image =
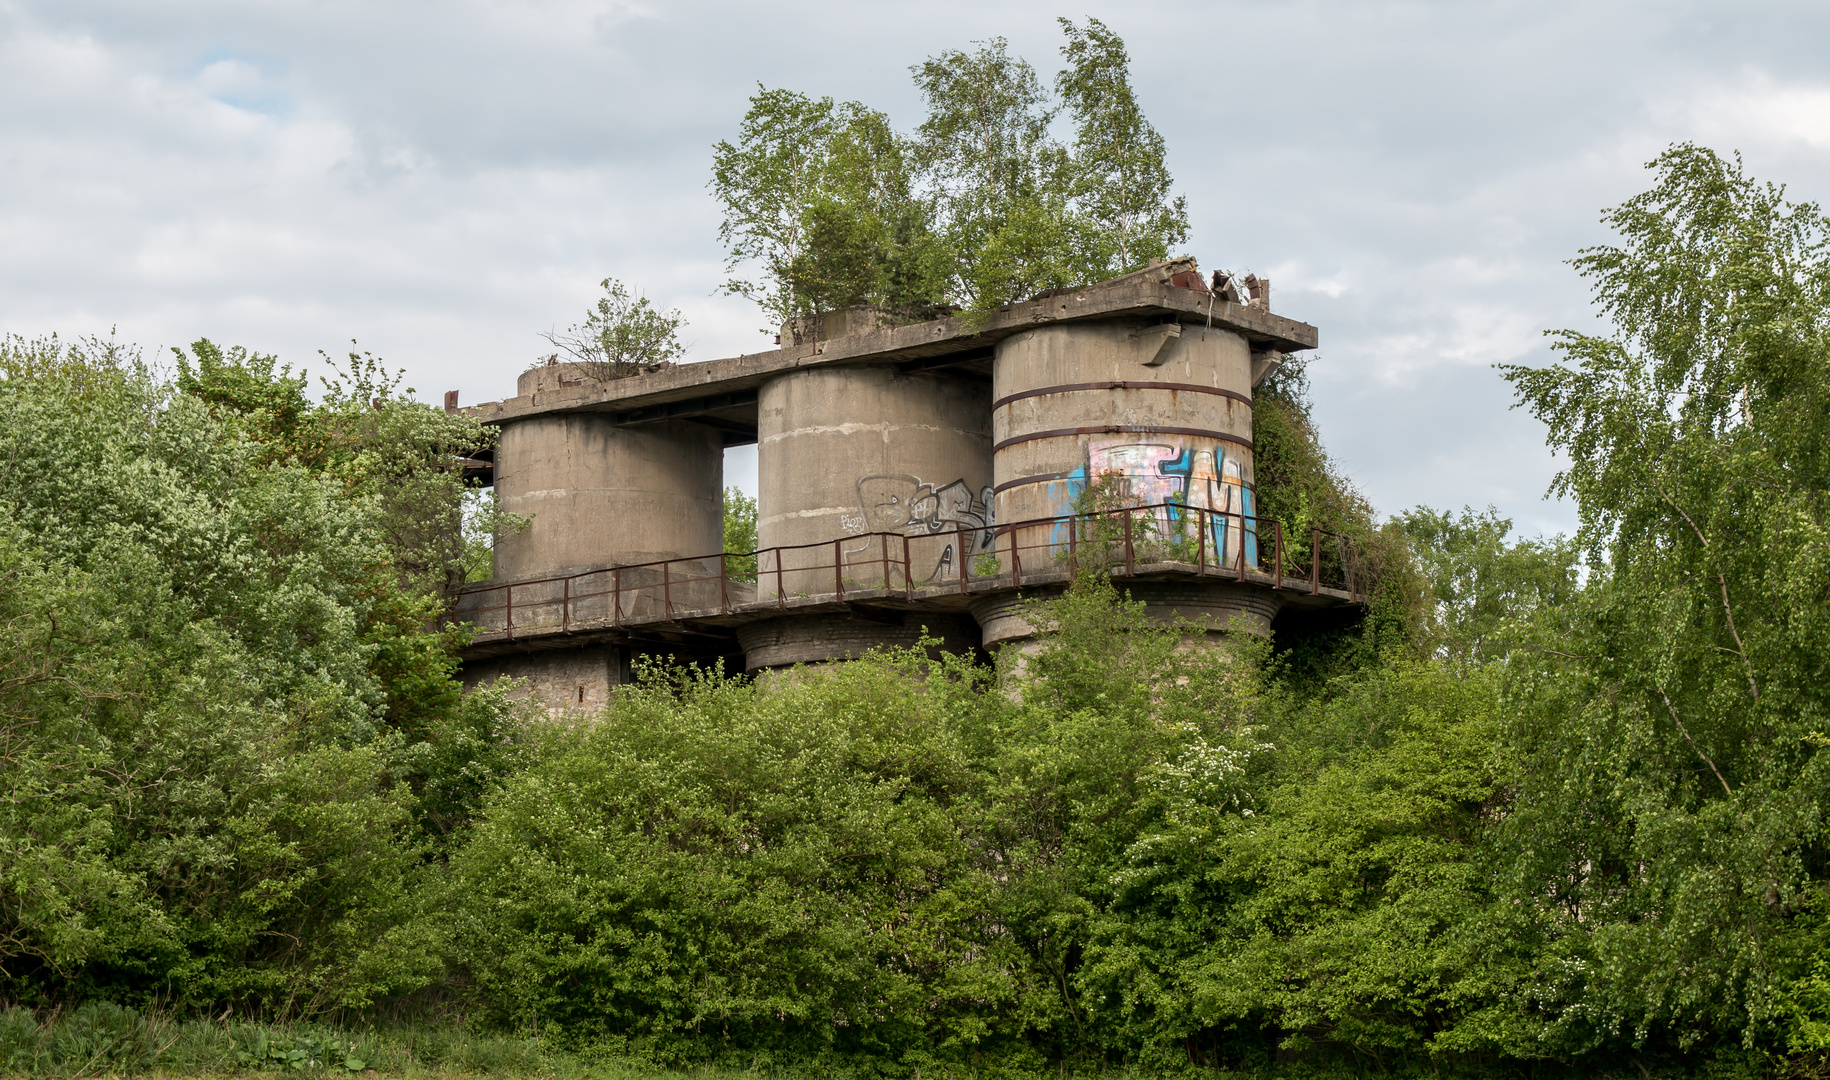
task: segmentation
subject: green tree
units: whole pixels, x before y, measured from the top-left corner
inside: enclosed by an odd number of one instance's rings
[[[885,115],[860,105],[765,88],[752,97],[736,141],[716,144],[711,186],[726,210],[720,232],[732,270],[751,263],[761,279],[732,278],[724,289],[756,300],[779,325],[796,316],[857,305],[875,306],[893,318],[929,318],[961,306],[980,313],[1055,288],[1092,283],[1147,264],[1187,238],[1186,204],[1170,197],[1164,141],[1144,117],[1129,80],[1128,57],[1121,39],[1096,19],[1081,28],[1063,19],[1068,67],[1057,79],[1058,99],[1001,37],[978,43],[973,51],[949,50],[911,68],[928,113],[911,140],[895,133]],[[1051,125],[1064,108],[1075,118],[1076,136],[1072,151],[1051,135]]]
[[[1286,356],[1253,391],[1254,505],[1259,519],[1280,521],[1290,543],[1291,573],[1307,573],[1305,541],[1313,527],[1343,533],[1369,531],[1375,513],[1370,503],[1345,477],[1325,449],[1313,417],[1306,356]]]
[[[93,996],[294,1015],[353,1008],[423,985],[439,973],[436,923],[423,917],[435,858],[517,757],[517,716],[499,693],[460,695],[453,647],[462,635],[439,624],[464,558],[457,527],[464,484],[458,458],[489,443],[476,421],[421,405],[370,355],[334,368],[315,403],[304,396],[305,378],[260,354],[201,341],[179,356],[175,380],[160,379],[133,351],[110,342],[0,342],[0,455],[13,464],[0,480],[0,826],[0,995],[40,1003]]]
[[[739,580],[754,581],[757,570],[755,552],[758,546],[756,523],[756,500],[734,487],[727,487],[723,494],[723,551],[738,557],[726,559],[726,571]]]
[[[177,355],[177,390],[206,404],[230,439],[243,439],[269,463],[303,469],[336,485],[346,499],[373,504],[382,557],[357,569],[368,581],[370,603],[361,630],[372,670],[387,689],[389,722],[411,733],[424,721],[457,707],[456,659],[451,650],[464,631],[440,622],[473,570],[474,556],[465,539],[465,528],[495,530],[520,525],[471,498],[472,520],[466,523],[463,510],[472,491],[463,477],[460,459],[494,446],[495,434],[468,416],[431,409],[412,399],[414,391],[372,354],[351,351],[342,361],[321,355],[330,373],[320,379],[321,400],[313,405],[303,394],[307,379],[267,356],[238,347],[224,349],[204,338]]]
[[[1122,39],[1096,18],[1089,18],[1084,29],[1064,18],[1058,20],[1068,40],[1061,51],[1069,66],[1056,77],[1057,92],[1076,125],[1072,164],[1074,207],[1089,221],[1097,239],[1095,255],[1103,261],[1083,269],[1088,282],[1123,274],[1168,256],[1172,248],[1186,241],[1189,228],[1184,197],[1169,198],[1172,181],[1167,169],[1165,141],[1145,117],[1129,80],[1129,57]]]
[[[801,672],[767,687],[714,674],[670,674],[653,667],[615,699],[606,722],[556,734],[551,751],[495,794],[452,870],[453,956],[508,1023],[548,1025],[674,1061],[725,1051],[742,1063],[768,1051],[803,1056],[874,1054],[907,1063],[970,1053],[993,1033],[987,1025],[1012,999],[1011,958],[988,924],[994,870],[970,838],[979,779],[971,761],[989,741],[982,718],[1001,699],[983,694],[983,674],[956,660],[935,664],[911,649],[822,672]]]
[[[437,962],[414,915],[414,895],[424,874],[396,711],[429,706],[389,681],[401,656],[431,656],[402,680],[448,678],[448,653],[416,653],[421,625],[402,630],[396,611],[435,612],[410,590],[436,588],[415,536],[390,526],[400,507],[373,491],[372,472],[412,485],[422,448],[391,462],[344,436],[390,430],[297,402],[301,381],[262,360],[204,347],[184,389],[156,379],[133,352],[108,342],[8,341],[0,349],[0,451],[12,465],[0,479],[0,573],[9,610],[0,647],[16,666],[0,687],[8,746],[1,752],[0,991],[16,1001],[98,996],[161,997],[181,1005],[227,1002],[292,1014],[359,1005],[426,982]],[[286,446],[306,448],[347,471],[308,466]]]
[[[1434,605],[1428,620],[1429,650],[1460,665],[1504,659],[1522,624],[1572,601],[1578,587],[1577,552],[1574,542],[1561,536],[1546,540],[1507,540],[1513,524],[1491,507],[1479,514],[1465,507],[1459,515],[1417,507],[1394,518],[1419,561],[1433,593]]]
[[[685,347],[677,337],[686,320],[677,309],[662,311],[652,306],[645,296],[633,295],[621,281],[609,277],[600,283],[605,295],[599,298],[583,323],[571,326],[564,333],[550,332],[541,335],[565,353],[586,376],[603,382],[623,378],[675,361],[685,354]]]
[[[804,246],[786,270],[802,315],[869,304],[893,318],[928,318],[944,309],[948,254],[929,226],[930,208],[916,197],[908,142],[892,130],[886,115],[848,104],[827,148],[826,186],[806,209]]]
[[[1377,524],[1372,504],[1351,483],[1325,449],[1313,415],[1304,355],[1286,356],[1253,391],[1254,506],[1262,538],[1273,521],[1285,536],[1283,573],[1303,579],[1316,569],[1325,581],[1342,584],[1350,580],[1370,601],[1365,610],[1345,609],[1318,620],[1287,620],[1277,633],[1282,680],[1319,689],[1359,667],[1381,667],[1393,655],[1409,656],[1425,644],[1420,635],[1430,610],[1429,586],[1405,536],[1396,523]]]
[[[752,263],[762,278],[731,278],[723,290],[755,300],[778,327],[798,316],[859,304],[925,317],[942,299],[944,264],[927,222],[927,208],[912,195],[908,148],[883,115],[852,101],[840,104],[783,90],[759,88],[740,126],[738,140],[715,144],[711,188],[725,210],[719,234],[727,249],[729,271]]]
[[[1827,705],[1823,662],[1830,647],[1830,447],[1823,418],[1830,413],[1830,224],[1815,205],[1788,203],[1782,189],[1746,178],[1738,161],[1683,143],[1654,160],[1655,186],[1603,215],[1621,242],[1585,249],[1575,261],[1614,328],[1607,337],[1563,330],[1553,336],[1565,362],[1543,368],[1508,366],[1503,372],[1570,462],[1553,489],[1575,497],[1591,578],[1580,599],[1508,663],[1515,719],[1509,732],[1522,757],[1518,805],[1506,824],[1520,891],[1543,917],[1543,988],[1536,1006],[1563,1047],[1761,1041],[1778,1024],[1779,991],[1821,929],[1796,917],[1824,886]]]
[[[1493,874],[1486,845],[1491,817],[1504,806],[1502,758],[1496,751],[1498,697],[1490,677],[1460,678],[1427,662],[1401,661],[1367,671],[1287,711],[1268,709],[1266,734],[1278,745],[1277,768],[1250,818],[1214,823],[1180,843],[1139,843],[1134,859],[1160,863],[1164,892],[1197,891],[1203,902],[1181,910],[1154,896],[1113,946],[1146,931],[1173,948],[1159,953],[1153,980],[1167,992],[1144,1017],[1177,1022],[1219,1051],[1227,1047],[1225,1028],[1244,1021],[1262,1030],[1280,1049],[1304,1051],[1327,1043],[1389,1068],[1468,1039],[1463,1024],[1484,1035],[1490,1024],[1487,1013],[1503,1003],[1505,966],[1488,946],[1506,938],[1495,916]],[[1113,979],[1114,997],[1126,989]]]
[[[1069,154],[1048,131],[1058,109],[1031,64],[1010,54],[1002,37],[979,43],[972,53],[952,49],[911,68],[929,113],[915,134],[918,160],[936,212],[936,221],[954,258],[950,291],[973,310],[988,310],[1039,291],[1076,283],[1077,257],[1084,245],[1068,205],[1073,192]]]
[[[791,91],[759,87],[744,117],[735,143],[722,140],[714,145],[712,191],[725,210],[718,236],[726,248],[728,273],[747,263],[755,263],[765,276],[762,280],[732,277],[722,287],[724,292],[753,299],[778,327],[801,312],[802,307],[789,280],[787,271],[804,249],[807,213],[821,192],[826,150],[838,123],[831,98],[815,100]]]
[[[1239,632],[1218,643],[1193,627],[1155,624],[1098,569],[1083,567],[1066,596],[1035,606],[1029,620],[1048,632],[1028,650],[1000,655],[1005,677],[1019,688],[1021,706],[1003,719],[991,760],[998,864],[1012,867],[995,916],[1024,957],[1025,1015],[1032,1041],[1056,1060],[1140,1055],[1155,1063],[1190,1032],[1186,1024],[1141,1022],[1135,1012],[1161,988],[1156,968],[1181,962],[1217,913],[1201,880],[1182,876],[1213,838],[1256,807],[1250,766],[1269,749],[1257,736],[1261,640]],[[1162,941],[1160,917],[1171,909],[1182,919]]]

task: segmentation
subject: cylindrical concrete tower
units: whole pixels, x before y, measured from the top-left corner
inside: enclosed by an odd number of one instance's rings
[[[981,382],[934,373],[904,375],[882,367],[822,367],[785,374],[766,383],[759,394],[758,544],[762,549],[807,545],[760,561],[756,597],[832,595],[839,583],[846,589],[902,588],[905,551],[914,587],[958,580],[961,561],[987,551],[992,544],[989,396]],[[864,638],[901,639],[890,627],[873,624],[869,633],[821,631],[816,620],[801,620],[805,633],[767,623],[744,631],[747,651],[753,638],[760,650],[751,667],[856,654]],[[956,627],[931,626],[938,635],[951,639],[969,620]]]
[[[783,557],[787,594],[834,592],[832,541],[852,537],[838,546],[845,580],[883,586],[883,544],[868,534],[885,533],[910,539],[911,573],[916,586],[957,579],[959,561],[990,545],[991,435],[988,401],[982,384],[935,374],[899,375],[884,368],[816,368],[785,375],[764,385],[759,400],[758,542],[761,547],[826,544]],[[901,587],[902,544],[892,540],[890,585]],[[773,561],[758,578],[758,598],[774,596]],[[825,574],[793,570],[822,565]],[[955,551],[963,531],[967,552]]]
[[[497,538],[493,576],[499,583],[523,583],[509,593],[498,588],[480,594],[492,608],[481,625],[530,631],[663,615],[668,612],[714,607],[719,604],[718,560],[693,558],[722,550],[722,437],[713,428],[681,420],[623,428],[601,413],[552,412],[503,423],[496,455],[495,489],[501,509],[530,519],[526,531]],[[629,658],[626,646],[586,640],[573,647],[511,654],[465,665],[467,686],[502,676],[522,678],[555,713],[601,709],[614,686],[628,679]],[[519,388],[522,397],[549,392],[581,379],[570,365],[553,365],[523,374]],[[637,568],[552,581],[597,568],[682,558],[692,561],[666,568]]]
[[[497,453],[496,492],[500,509],[530,519],[527,531],[497,539],[493,574],[498,581],[523,581],[567,575],[612,564],[627,565],[707,555],[723,550],[722,439],[717,430],[685,420],[622,427],[599,413],[549,413],[503,424]],[[717,604],[717,583],[689,580],[676,590],[660,586],[661,571],[624,572],[617,581],[600,574],[572,583],[570,613],[571,620],[610,617],[613,599],[620,599],[622,615],[668,603],[677,611]],[[534,392],[536,380],[551,379],[552,368],[543,368],[522,376],[522,393]],[[674,579],[704,578],[707,572],[696,566],[680,567]],[[517,591],[517,603],[545,603],[544,592]],[[544,613],[529,610],[525,616],[530,622]],[[597,595],[613,591],[619,583],[623,596]],[[563,602],[565,591],[555,587],[555,599]]]
[[[1135,544],[1167,557],[1219,566],[1257,568],[1258,550],[1253,491],[1250,345],[1230,331],[1139,319],[1096,323],[1069,323],[1031,329],[1000,341],[994,363],[994,514],[1005,525],[1097,508],[1083,505],[1090,485],[1102,506],[1177,505],[1132,518]],[[1275,602],[1240,605],[1221,596],[1200,600],[1171,591],[1159,597],[1140,596],[1158,618],[1174,612],[1223,628],[1235,607],[1266,633]],[[1016,538],[1026,571],[1068,557],[1069,528],[1058,525],[1019,529]],[[1021,622],[988,610],[980,612],[987,646],[1020,634]]]
[[[570,413],[539,416],[503,425],[497,457],[496,490],[500,509],[531,519],[527,531],[497,540],[493,575],[499,580],[514,581],[567,574],[612,563],[626,564],[706,554],[722,550],[722,439],[714,429],[681,420],[621,428],[599,413]]]

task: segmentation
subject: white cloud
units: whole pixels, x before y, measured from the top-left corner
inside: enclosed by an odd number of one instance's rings
[[[1738,146],[1744,143],[1765,144],[1779,147],[1800,146],[1816,150],[1830,149],[1830,80],[1785,83],[1755,68],[1714,79],[1694,89],[1689,98],[1656,109],[1655,114],[1667,122],[1691,128],[1701,141],[1724,146]]]
[[[585,0],[459,0],[434,7],[349,0],[0,0],[0,331],[84,333],[114,325],[151,348],[210,336],[306,360],[353,337],[398,364],[426,394],[458,387],[467,403],[503,395],[542,344],[536,331],[576,320],[608,274],[686,312],[698,359],[764,347],[760,318],[744,301],[711,295],[722,275],[715,206],[704,189],[710,143],[731,133],[756,82],[871,102],[912,128],[919,107],[905,68],[938,50],[1001,34],[1048,75],[1057,64],[1056,8],[1038,2],[854,6],[709,0],[694,6]],[[1534,502],[1555,465],[1486,364],[1544,357],[1539,330],[1586,320],[1585,289],[1561,261],[1601,236],[1595,214],[1645,186],[1639,165],[1676,137],[1774,149],[1749,167],[1822,198],[1830,138],[1830,62],[1815,45],[1830,35],[1822,4],[1751,0],[1729,15],[1701,0],[1515,4],[1309,0],[1275,6],[1227,0],[1196,13],[1169,0],[1111,0],[1099,15],[1128,39],[1144,105],[1164,135],[1196,221],[1190,248],[1207,263],[1270,275],[1278,310],[1319,326],[1324,349],[1311,368],[1328,443],[1384,506],[1497,502],[1522,519],[1553,521],[1568,512]],[[1207,65],[1207,38],[1286,45],[1229,50],[1223,71]]]

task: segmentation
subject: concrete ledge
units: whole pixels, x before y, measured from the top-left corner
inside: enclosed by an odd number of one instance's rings
[[[608,382],[593,381],[470,407],[462,410],[486,423],[496,424],[548,413],[595,411],[623,412],[760,386],[769,376],[805,367],[841,364],[892,364],[987,350],[1001,339],[1043,324],[1127,316],[1175,316],[1179,322],[1204,324],[1209,317],[1209,293],[1144,279],[1124,279],[1006,307],[976,320],[959,316],[875,330],[753,354],[688,364]],[[1253,346],[1290,352],[1318,347],[1318,328],[1259,308],[1215,299],[1211,307],[1212,325],[1244,336]]]
[[[481,627],[460,655],[466,660],[547,649],[568,648],[590,641],[621,642],[644,636],[682,640],[723,637],[735,644],[739,627],[768,620],[836,615],[849,617],[854,605],[867,605],[873,609],[935,615],[977,613],[987,598],[1057,591],[1073,579],[1066,565],[1054,565],[1033,571],[1025,569],[1019,586],[1008,572],[969,580],[962,591],[958,582],[907,590],[900,588],[847,588],[842,597],[835,593],[749,601],[723,606],[676,609],[671,618],[650,611],[616,620],[607,618],[575,619],[563,625],[556,621],[504,630]],[[1208,585],[1224,585],[1264,593],[1272,616],[1280,609],[1336,607],[1360,603],[1360,598],[1340,589],[1321,587],[1311,594],[1308,579],[1285,578],[1275,581],[1271,575],[1248,569],[1242,584],[1234,572],[1177,561],[1138,562],[1131,574],[1116,566],[1112,575],[1120,590],[1144,583],[1180,583],[1205,590]],[[466,592],[480,592],[495,586],[485,581]]]
[[[1131,601],[1144,604],[1144,619],[1158,625],[1187,624],[1211,634],[1233,630],[1238,619],[1246,632],[1269,637],[1272,623],[1283,606],[1286,593],[1258,585],[1218,577],[1185,576],[1114,580],[1115,587]],[[1017,592],[992,593],[974,599],[970,610],[982,629],[982,639],[985,649],[1048,632],[1046,627],[1036,627],[1029,621],[1027,606],[1030,600],[1058,595],[1064,586],[1026,589],[1028,596]]]
[[[779,617],[740,626],[736,636],[744,652],[747,671],[797,664],[856,659],[875,648],[907,648],[916,646],[924,635],[940,639],[939,650],[970,655],[980,647],[979,627],[969,614],[908,611],[895,622],[859,618],[854,614],[828,614]]]

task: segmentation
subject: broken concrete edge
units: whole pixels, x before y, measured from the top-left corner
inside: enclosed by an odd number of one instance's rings
[[[1212,294],[1134,275],[1117,281],[1014,305],[998,311],[976,326],[961,316],[897,326],[734,357],[686,364],[609,383],[594,383],[467,407],[460,411],[485,423],[495,424],[550,413],[597,411],[620,412],[694,398],[706,393],[755,387],[771,376],[800,368],[851,363],[888,364],[986,349],[1002,339],[1041,325],[1114,317],[1170,315],[1205,324],[1211,310],[1212,326],[1240,334],[1256,349],[1292,352],[1318,347],[1318,328],[1247,305],[1212,298]]]

